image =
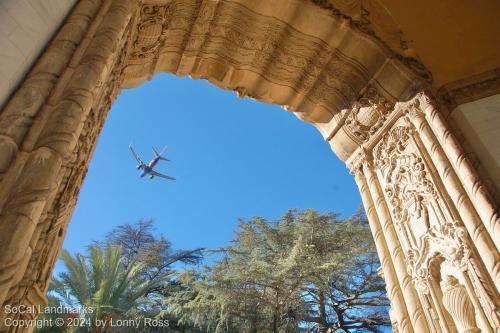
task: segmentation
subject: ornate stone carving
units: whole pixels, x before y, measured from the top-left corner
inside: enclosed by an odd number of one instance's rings
[[[0,252],[0,262],[2,266],[0,273],[0,303],[13,305],[37,303],[32,305],[42,305],[48,276],[43,276],[47,263],[49,275],[54,261],[38,264],[38,260],[43,259],[44,252],[48,249],[51,256],[55,257],[62,242],[62,234],[59,227],[46,233],[46,217],[51,217],[62,195],[70,201],[61,201],[63,218],[56,220],[67,224],[72,209],[71,200],[75,200],[78,190],[74,191],[74,187],[61,185],[67,183],[78,182],[79,177],[83,178],[85,168],[67,172],[74,156],[74,149],[80,141],[80,134],[87,115],[92,114],[92,106],[96,106],[105,91],[102,84],[108,77],[118,51],[125,40],[123,36],[131,17],[134,1],[119,1],[112,4],[89,44],[85,44],[82,57],[74,68],[70,71],[71,76],[66,79],[61,98],[44,120],[42,128],[36,129],[32,152],[28,152],[27,161],[16,175],[20,180],[14,186],[1,212],[0,241],[2,248]],[[86,159],[85,166],[91,155],[87,150],[81,155]],[[0,331],[4,328],[5,322],[0,320]],[[1,312],[0,319],[7,315]],[[7,227],[9,232],[4,231]]]
[[[418,248],[413,248],[407,251],[406,256],[408,272],[412,278],[416,286],[422,293],[427,294],[430,292],[430,280],[435,279],[431,275],[431,264],[435,257],[439,256],[453,267],[461,271],[466,270],[470,260],[470,248],[468,244],[465,227],[460,226],[458,222],[453,222],[432,226],[422,238],[422,242]]]
[[[172,12],[171,8],[173,4],[170,2],[165,5],[149,5],[147,4],[140,8],[139,23],[137,26],[137,34],[133,44],[134,51],[130,54],[130,59],[145,59],[156,55],[163,44],[167,36],[167,31],[171,17]]]
[[[68,66],[74,55],[75,45],[79,45],[84,39],[88,28],[98,12],[101,1],[84,1],[79,2],[54,38],[50,45],[32,69],[23,83],[1,111],[0,116],[0,183],[5,172],[14,158],[17,151],[31,126],[49,99],[50,94],[55,90],[57,86],[55,78],[63,76],[68,70]],[[7,186],[4,182],[0,186]]]
[[[437,108],[435,102],[424,94],[418,94],[412,102],[401,104],[401,110],[408,115],[406,123],[414,128],[419,139],[421,149],[428,154],[429,162],[434,168],[433,176],[442,183],[439,191],[448,195],[441,195],[442,200],[442,211],[447,212],[449,216],[440,218],[444,221],[459,221],[467,230],[468,234],[477,248],[487,251],[494,249],[489,256],[483,256],[482,261],[497,287],[500,283],[497,266],[500,259],[498,252],[495,248],[495,243],[498,249],[500,230],[500,220],[497,206],[492,201],[481,179],[476,173],[459,142]],[[458,215],[449,208],[454,206],[458,210]],[[484,282],[485,287],[489,284]]]
[[[465,289],[458,281],[455,277],[447,275],[442,279],[441,284],[443,295],[442,301],[445,308],[450,314],[458,329],[459,333],[479,333],[480,331],[477,327],[475,318],[474,309]]]
[[[40,303],[29,303],[35,298],[31,296],[30,285],[33,290],[39,290],[41,295],[45,295],[51,275],[53,266],[57,260],[58,250],[62,243],[67,225],[71,216],[71,212],[75,205],[80,188],[86,173],[87,165],[109,109],[120,88],[126,55],[125,47],[130,40],[123,40],[120,44],[119,51],[114,62],[113,71],[109,76],[100,97],[96,99],[95,104],[84,121],[83,128],[72,158],[64,166],[64,178],[57,190],[52,209],[37,226],[40,231],[34,233],[31,242],[34,246],[34,250],[19,289],[13,295],[8,301],[11,304],[20,304],[35,305]]]
[[[443,171],[439,170],[441,177],[436,171],[436,161],[439,167],[447,161],[444,156],[438,154],[441,146],[429,129],[427,122],[429,116],[433,120],[440,119],[436,111],[428,115],[429,109],[433,110],[434,102],[426,96],[419,96],[407,103],[398,103],[394,111],[396,119],[394,125],[380,140],[373,149],[374,165],[378,171],[380,184],[391,211],[392,222],[396,225],[399,240],[405,253],[406,267],[415,287],[418,291],[429,325],[439,331],[448,320],[436,291],[436,275],[431,271],[434,259],[439,258],[447,268],[461,273],[474,287],[474,306],[481,307],[483,322],[488,321],[493,328],[498,321],[494,303],[497,296],[495,289],[490,289],[491,283],[485,279],[484,268],[475,265],[477,258],[465,224],[462,217],[454,210],[453,203],[443,189],[443,179],[448,182],[454,171],[449,167]],[[462,211],[466,202],[462,191],[457,206]],[[484,232],[480,229],[471,236],[477,237],[477,232]]]
[[[410,141],[411,129],[406,126],[397,126],[386,134],[374,150],[375,164],[382,172],[384,176],[384,190],[391,209],[391,213],[395,222],[402,230],[405,236],[408,247],[414,248],[419,246],[419,239],[431,226],[429,214],[430,201],[437,199],[436,190],[429,176],[422,157],[410,147]],[[420,225],[411,227],[412,223],[417,223]]]
[[[374,148],[374,162],[382,176],[385,195],[391,209],[391,213],[394,222],[398,228],[403,246],[406,250],[406,259],[408,273],[412,278],[417,289],[426,295],[430,290],[430,284],[429,263],[436,254],[442,255],[450,264],[459,269],[465,269],[469,258],[470,250],[467,244],[467,232],[460,222],[451,220],[446,207],[438,194],[438,190],[434,184],[428,168],[422,156],[411,139],[414,134],[409,125],[397,125],[383,136],[380,143]]]
[[[387,46],[394,51],[393,57],[404,63],[416,73],[428,82],[432,82],[432,73],[419,61],[410,45],[412,44],[404,35],[391,16],[385,9],[383,5],[376,0],[370,1],[356,0],[352,1],[336,0],[311,0],[315,4],[330,11],[331,14],[341,18],[346,21],[353,27],[376,38],[380,42]]]
[[[352,135],[354,140],[360,143],[365,141],[380,128],[385,121],[388,114],[392,111],[394,104],[390,102],[379,94],[375,88],[370,86],[362,97],[355,102],[347,112],[347,116],[345,122],[345,128],[348,133]]]
[[[377,61],[366,67],[360,56],[341,45],[332,45],[323,38],[326,30],[317,36],[302,33],[295,22],[285,22],[268,15],[259,15],[252,2],[240,3],[230,1],[186,0],[176,0],[161,6],[149,4],[147,0],[137,14],[139,18],[134,32],[131,56],[125,69],[126,75],[125,86],[132,86],[148,78],[156,72],[165,71],[201,78],[211,77],[214,83],[220,82],[221,87],[233,90],[244,85],[249,95],[261,100],[287,105],[294,111],[307,112],[310,105],[320,105],[331,113],[313,118],[306,116],[310,121],[326,122],[334,114],[351,106],[376,72],[383,73],[387,70],[387,75],[378,75],[374,82],[384,81],[394,74],[393,66],[399,67],[402,63],[395,58],[388,58],[388,62]],[[358,39],[364,50],[363,59],[380,47],[378,43],[364,43],[365,37],[362,32],[344,32],[342,20],[326,15],[312,4],[307,9],[316,15],[330,31],[336,31],[353,41]],[[407,73],[392,83],[391,92],[398,96],[422,79],[418,74]],[[255,82],[259,82],[259,87],[255,86]],[[290,98],[294,95],[301,98]],[[236,25],[234,17],[238,17]]]

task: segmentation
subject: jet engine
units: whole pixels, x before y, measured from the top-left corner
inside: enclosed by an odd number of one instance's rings
[[[154,178],[154,175],[150,175],[149,178],[152,179]]]
[[[141,167],[140,163],[139,165],[137,165],[136,169],[140,169]]]

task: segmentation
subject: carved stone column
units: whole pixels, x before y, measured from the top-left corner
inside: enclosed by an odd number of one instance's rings
[[[408,115],[408,123],[415,128],[439,175],[447,193],[452,200],[478,250],[482,253],[482,259],[496,287],[500,289],[500,255],[497,247],[500,242],[500,226],[498,214],[493,205],[488,199],[482,184],[473,170],[465,156],[459,153],[454,137],[444,126],[442,119],[430,99],[422,93],[414,101],[414,105],[408,105],[405,111]],[[439,124],[439,131],[446,140],[443,146],[430,126],[432,122]],[[474,179],[475,185],[468,184],[475,193],[472,197],[466,190],[467,185],[460,181],[460,174],[463,178]],[[475,195],[483,199],[477,200],[484,209],[477,209],[472,203],[472,199]],[[452,155],[457,161],[458,170],[454,168],[448,156]],[[448,150],[452,152],[447,154]],[[456,214],[451,212],[452,216]]]
[[[102,4],[102,0],[85,0],[78,3],[59,31],[20,87],[0,114],[0,182],[3,177],[3,173],[7,170],[36,116],[40,111],[51,94],[59,79],[68,69],[77,49],[81,48],[81,43],[90,34],[90,26],[95,22],[95,18]],[[6,191],[7,185],[2,183],[2,190]]]
[[[498,206],[489,193],[470,160],[466,155],[458,140],[447,125],[443,117],[439,112],[435,104],[428,98],[419,98],[420,107],[432,131],[427,130],[430,139],[433,135],[436,138],[437,144],[435,149],[430,150],[430,152],[436,153],[436,163],[443,179],[450,188],[458,182],[454,178],[458,178],[467,196],[467,200],[463,203],[457,203],[459,208],[462,209],[461,205],[468,206],[471,202],[474,209],[468,208],[479,216],[474,220],[481,225],[480,230],[484,227],[496,246],[496,252],[500,251],[500,212]],[[495,250],[489,247],[488,251]],[[497,273],[500,268],[497,266]],[[455,172],[450,172],[452,168]],[[441,158],[437,157],[441,154]]]
[[[353,133],[366,133],[358,149],[353,152],[347,163],[351,169],[361,168],[367,183],[356,177],[370,219],[380,221],[389,254],[380,254],[382,262],[385,255],[390,255],[412,323],[417,332],[454,332],[453,327],[447,327],[448,317],[440,299],[441,291],[439,285],[433,282],[435,278],[430,274],[432,261],[439,256],[448,268],[462,273],[472,287],[458,289],[442,295],[452,317],[458,310],[451,301],[467,296],[467,289],[473,299],[467,298],[467,306],[475,312],[486,332],[493,331],[498,324],[498,286],[499,254],[488,229],[494,234],[496,230],[486,228],[485,214],[479,214],[466,188],[467,184],[461,180],[447,152],[447,148],[442,146],[434,129],[429,124],[440,116],[426,93],[420,93],[408,102],[397,102],[374,132],[368,132],[369,128],[361,128],[346,121],[345,126]],[[476,332],[477,326],[468,319],[469,324],[463,332]],[[365,200],[366,186],[373,202]],[[418,318],[423,320],[422,326],[416,328]],[[478,183],[475,188],[483,189],[482,185]],[[493,206],[489,212],[495,212]]]
[[[362,200],[374,238],[378,254],[380,258],[383,272],[383,276],[386,283],[386,288],[391,304],[391,321],[397,322],[398,332],[404,333],[409,332],[418,332],[413,328],[399,283],[398,278],[395,272],[392,260],[385,237],[383,233],[379,219],[376,213],[373,200],[368,187],[362,166],[359,165],[351,170],[355,177],[356,182],[359,188]]]
[[[37,132],[33,151],[29,152],[24,166],[19,172],[18,182],[13,186],[0,215],[0,243],[2,247],[0,254],[0,304],[4,304],[6,297],[12,294],[23,276],[32,255],[37,238],[34,244],[30,242],[38,225],[45,216],[53,203],[59,186],[64,180],[67,164],[71,159],[85,122],[92,106],[100,95],[102,83],[107,81],[119,48],[123,40],[123,35],[134,11],[135,0],[113,0],[105,18],[99,26],[79,62],[71,72],[71,77],[61,92],[61,98],[53,108],[41,131],[32,130]],[[39,291],[42,295],[46,291]]]
[[[364,163],[363,168],[366,177],[369,190],[373,198],[377,215],[381,222],[382,230],[387,241],[387,244],[392,261],[395,263],[395,271],[404,296],[406,306],[407,306],[410,318],[416,332],[429,332],[418,296],[414,288],[411,283],[411,278],[407,273],[405,257],[386,205],[385,199],[381,191],[372,163]]]
[[[480,331],[477,327],[475,318],[474,309],[465,289],[454,276],[447,276],[441,281],[441,286],[443,293],[443,305],[450,314],[454,321],[459,332],[460,333],[479,333]]]

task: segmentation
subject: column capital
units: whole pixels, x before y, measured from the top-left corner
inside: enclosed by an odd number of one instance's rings
[[[346,165],[352,175],[356,176],[364,174],[364,171],[367,167],[372,168],[373,166],[373,157],[369,151],[363,148],[359,150],[354,154],[346,161]]]
[[[414,98],[407,102],[396,103],[396,110],[401,110],[404,115],[411,120],[415,120],[417,118],[425,118],[427,108],[437,109],[436,108],[437,103],[432,96],[432,94],[426,91],[422,91],[416,94]]]

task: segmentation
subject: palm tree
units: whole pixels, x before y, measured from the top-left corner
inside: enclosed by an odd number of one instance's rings
[[[103,327],[103,323],[118,319],[136,318],[142,309],[146,308],[151,299],[147,296],[148,292],[160,286],[172,273],[161,274],[152,279],[146,280],[140,276],[145,264],[137,262],[128,262],[125,266],[121,248],[107,242],[106,246],[96,245],[90,246],[88,257],[79,253],[73,256],[65,250],[62,251],[61,258],[67,270],[59,274],[59,278],[54,278],[51,287],[50,293],[57,296],[65,307],[86,309],[81,312],[82,319],[86,320],[85,324],[72,332],[85,332],[100,333],[113,331],[108,327]]]

